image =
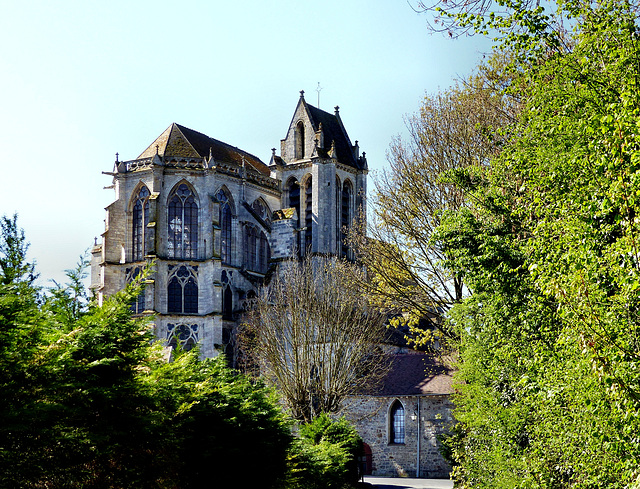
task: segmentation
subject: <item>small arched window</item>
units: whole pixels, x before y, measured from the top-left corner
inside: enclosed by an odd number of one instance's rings
[[[392,405],[390,411],[390,443],[395,444],[405,444],[405,411],[402,403],[397,399]]]
[[[305,223],[305,253],[310,253],[312,250],[313,228],[313,200],[312,179],[310,176],[305,183],[305,217],[304,215]]]
[[[169,227],[168,254],[170,258],[189,259],[197,259],[198,220],[198,205],[192,190],[184,183],[178,186],[169,197],[168,204],[168,219]]]
[[[348,258],[349,252],[349,248],[347,240],[348,231],[352,223],[353,215],[351,203],[352,201],[353,189],[350,181],[346,180],[343,185],[342,191],[341,208],[341,255]]]
[[[149,200],[150,192],[146,186],[142,186],[134,197],[132,221],[132,257],[133,261],[138,261],[143,260],[145,252],[145,235],[149,220]]]
[[[229,196],[222,188],[216,193],[216,198],[219,203],[219,220],[221,231],[221,260],[223,264],[231,264],[232,226],[232,210]]]
[[[295,133],[295,159],[303,159],[305,156],[305,132],[304,123],[301,121],[299,121],[296,126]]]
[[[168,301],[168,313],[198,313],[198,296],[197,267],[188,267],[183,265],[179,267],[169,266]]]

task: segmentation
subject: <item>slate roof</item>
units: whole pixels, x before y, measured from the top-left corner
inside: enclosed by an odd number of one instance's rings
[[[320,150],[321,156],[326,157],[331,148],[332,141],[335,143],[337,158],[340,162],[359,169],[364,169],[361,162],[355,156],[353,147],[344,127],[337,115],[331,114],[309,104],[305,100],[305,105],[311,122],[315,131],[318,131],[321,123],[324,135],[324,148]]]
[[[173,122],[137,159],[153,157],[156,153],[165,157],[192,158],[208,158],[211,153],[215,161],[242,165],[243,157],[246,165],[265,175],[271,174],[268,167],[258,158],[240,149]]]
[[[452,370],[442,363],[433,355],[411,350],[407,353],[387,355],[390,363],[390,370],[376,390],[371,394],[383,396],[434,395],[450,394],[453,392],[452,385]]]

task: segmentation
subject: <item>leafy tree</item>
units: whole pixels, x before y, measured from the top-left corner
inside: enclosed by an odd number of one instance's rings
[[[479,69],[475,75],[446,91],[426,96],[418,113],[406,118],[409,140],[398,138],[393,141],[388,154],[389,168],[377,178],[375,191],[372,198],[373,218],[369,226],[352,235],[359,260],[367,267],[368,275],[360,284],[379,306],[402,313],[402,322],[416,327],[421,319],[441,315],[466,295],[462,276],[443,266],[448,252],[434,236],[443,212],[461,209],[467,205],[464,195],[455,185],[442,179],[444,173],[474,165],[485,166],[508,137],[508,125],[514,121],[518,110],[518,100],[503,95],[504,85],[510,82],[503,69],[508,58],[495,56]],[[428,332],[413,328],[423,341],[429,338]]]
[[[309,421],[319,414],[338,412],[345,396],[365,389],[380,378],[386,367],[383,356],[376,354],[375,347],[381,342],[385,329],[384,325],[385,317],[377,308],[372,307],[350,278],[363,273],[349,263],[321,256],[315,256],[299,261],[283,264],[268,286],[263,288],[256,301],[256,308],[248,318],[241,335],[247,363],[255,362],[265,379],[278,390],[294,418],[301,421]]]
[[[363,444],[362,440],[354,428],[343,418],[333,421],[326,413],[320,415],[310,422],[300,426],[298,437],[292,451],[290,471],[287,482],[291,489],[303,488],[308,489],[341,489],[347,487],[354,487],[358,481],[359,475],[358,457],[363,453]]]
[[[179,487],[204,487],[215,484],[215,475],[230,472],[244,485],[276,486],[284,475],[291,432],[277,403],[263,386],[227,369],[223,358],[199,362],[197,349],[177,353],[174,361],[168,363],[162,346],[154,342],[151,328],[142,320],[131,317],[130,304],[140,293],[144,274],[124,290],[105,301],[102,307],[79,308],[73,293],[80,267],[72,274],[70,286],[57,288],[61,293],[43,303],[36,300],[37,292],[25,274],[13,273],[11,282],[0,285],[0,487],[160,488]],[[14,226],[3,228],[2,242],[26,250],[23,232]],[[27,270],[23,255],[11,264],[14,270]],[[253,460],[255,471],[245,471],[247,457]],[[1,248],[0,259],[6,261],[5,248]]]
[[[456,416],[460,423],[450,442],[456,463],[455,477],[461,487],[627,487],[636,482],[640,449],[636,435],[640,416],[638,364],[638,271],[636,199],[640,188],[637,176],[639,115],[637,18],[633,4],[612,0],[595,5],[573,2],[557,4],[553,14],[525,4],[505,3],[509,18],[518,25],[512,30],[489,17],[477,18],[479,28],[490,26],[503,31],[502,43],[515,54],[510,68],[515,78],[510,90],[518,90],[524,106],[513,137],[488,167],[453,173],[450,177],[465,189],[473,207],[446,214],[437,234],[448,250],[448,266],[462,274],[473,295],[450,311],[451,325],[460,333],[460,366]],[[573,32],[562,31],[553,19],[572,18]]]

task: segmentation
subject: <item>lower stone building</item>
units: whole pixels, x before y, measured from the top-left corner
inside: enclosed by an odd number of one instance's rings
[[[439,435],[446,433],[453,423],[451,395],[452,391],[452,378],[450,369],[436,360],[434,356],[400,347],[397,352],[388,355],[390,366],[388,373],[377,389],[365,395],[353,396],[346,401],[344,411],[345,417],[354,424],[366,444],[363,468],[366,474],[378,476],[405,477],[448,478],[451,468],[440,452]]]

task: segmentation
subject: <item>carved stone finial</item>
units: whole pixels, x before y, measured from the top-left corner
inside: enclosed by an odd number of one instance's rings
[[[339,115],[339,106],[336,106],[334,107],[335,111],[335,115]]]
[[[156,155],[159,155],[159,146],[160,145],[156,144]]]
[[[116,157],[116,164],[119,160],[119,154],[117,151],[115,155]]]
[[[304,99],[304,90],[300,90],[300,98]]]
[[[272,156],[275,157],[276,155],[276,148],[272,148],[271,151],[272,149]]]

